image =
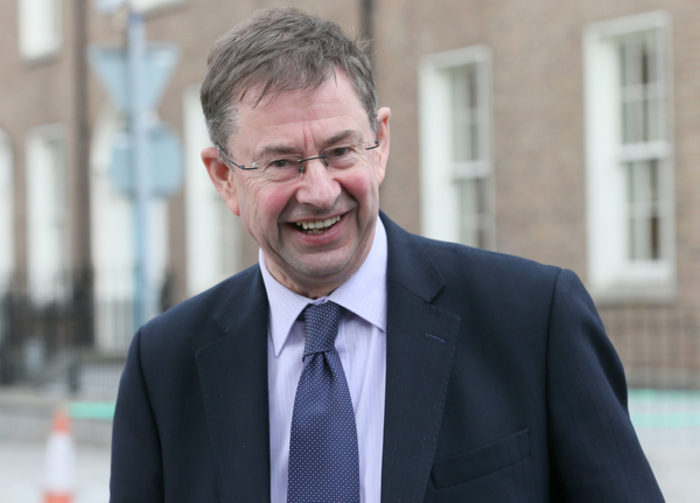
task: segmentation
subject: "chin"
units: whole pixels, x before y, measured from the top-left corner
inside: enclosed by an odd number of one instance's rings
[[[351,266],[352,264],[352,257],[313,257],[312,255],[311,260],[298,262],[294,268],[301,277],[307,278],[311,281],[316,280],[320,282],[341,280],[346,281],[354,271]]]

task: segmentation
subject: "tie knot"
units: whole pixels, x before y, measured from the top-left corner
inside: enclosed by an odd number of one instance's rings
[[[335,339],[337,335],[339,322],[343,315],[345,309],[331,301],[327,301],[318,305],[308,305],[303,312],[305,321],[305,327],[306,339],[304,353],[304,357],[315,353],[331,351],[335,348]]]

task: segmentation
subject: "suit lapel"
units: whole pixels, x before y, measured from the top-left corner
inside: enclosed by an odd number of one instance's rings
[[[388,290],[387,333],[387,370],[382,479],[382,502],[423,501],[436,445],[460,322],[459,316],[430,304],[444,286],[444,280],[416,239],[382,216],[387,231],[389,251],[387,278]],[[267,365],[268,304],[259,270],[255,267],[245,272],[215,318],[223,336],[197,350],[196,358],[216,468],[221,502],[241,501],[258,503],[270,501],[269,428]]]
[[[459,316],[430,304],[446,283],[420,244],[412,237],[382,215],[387,231],[389,251],[387,282],[388,286],[386,395],[381,500],[385,502],[417,502],[423,500],[437,442],[460,322]]]
[[[269,425],[267,365],[267,343],[268,305],[261,276],[257,267],[246,272],[243,281],[235,283],[236,289],[224,302],[215,319],[222,331],[222,337],[199,349],[196,354],[196,358],[216,468],[221,503],[237,501],[256,503],[270,502]]]

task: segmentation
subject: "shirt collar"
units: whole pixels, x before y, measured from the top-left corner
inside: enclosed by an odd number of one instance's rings
[[[386,232],[381,219],[377,218],[377,223],[373,243],[367,258],[355,274],[328,296],[315,301],[291,291],[276,280],[269,272],[261,249],[259,253],[259,261],[270,308],[269,329],[275,357],[279,357],[294,323],[308,304],[331,300],[385,332],[386,328],[386,315],[387,309],[386,298],[387,242]]]

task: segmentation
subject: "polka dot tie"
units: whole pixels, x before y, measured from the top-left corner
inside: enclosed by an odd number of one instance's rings
[[[304,312],[306,327],[306,339],[304,353],[304,367],[297,389],[294,406],[291,431],[287,502],[292,503],[360,503],[358,446],[356,426],[348,385],[335,344],[339,322],[345,309],[332,302],[328,301],[319,305],[308,305]]]

